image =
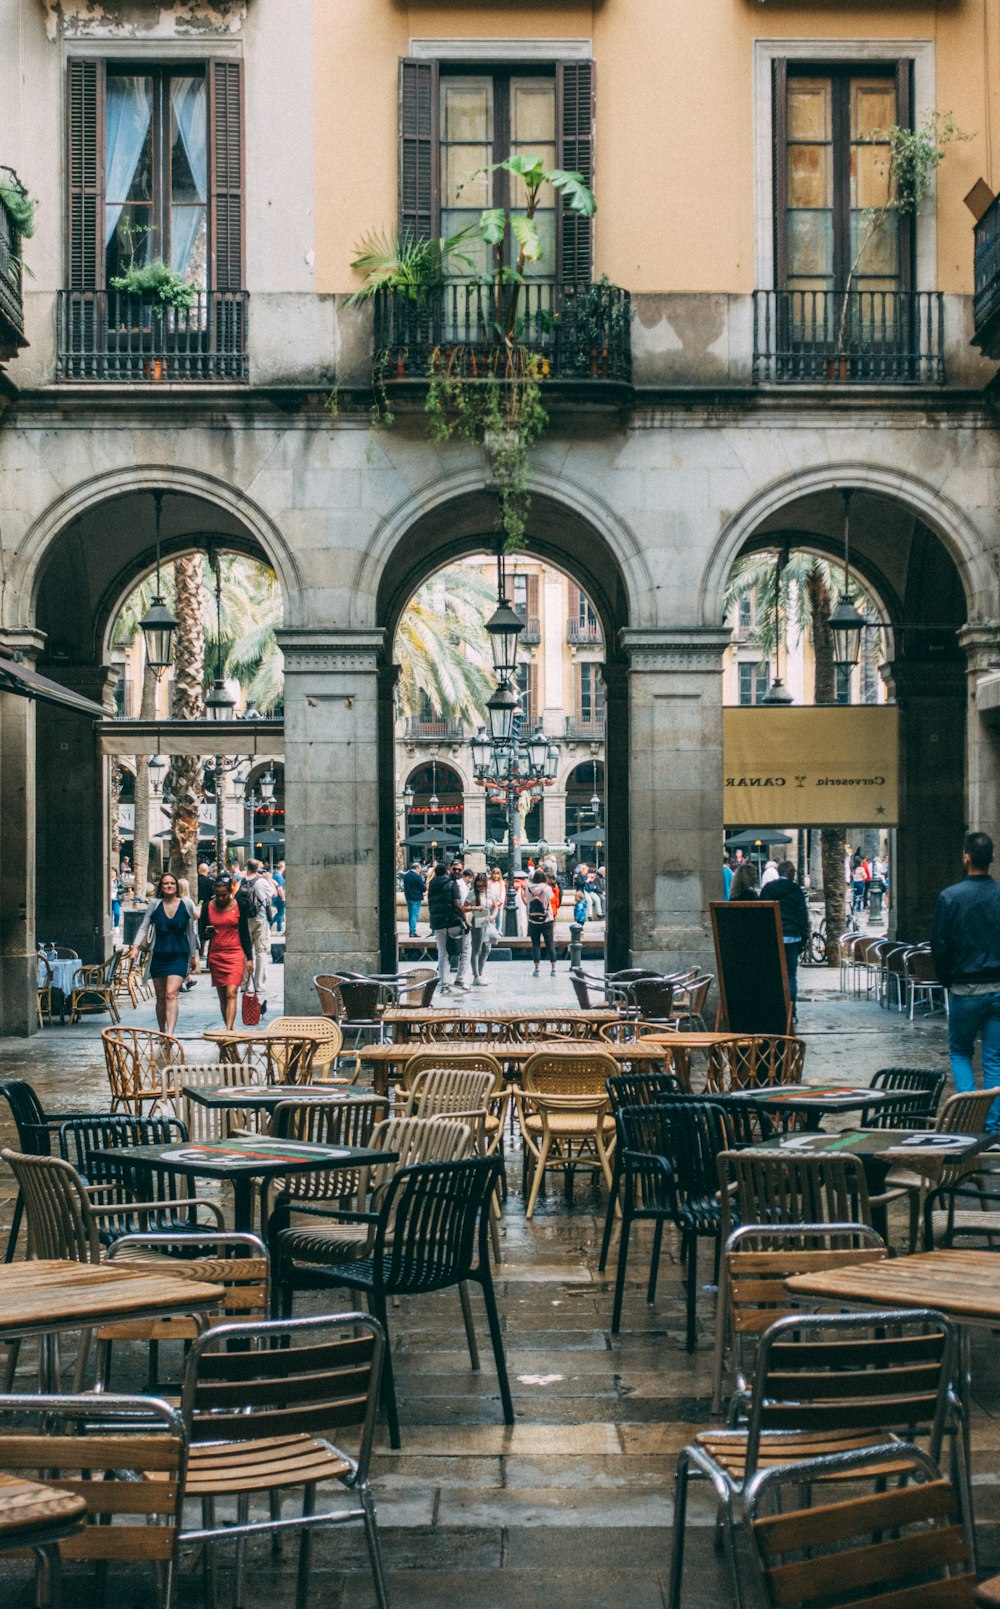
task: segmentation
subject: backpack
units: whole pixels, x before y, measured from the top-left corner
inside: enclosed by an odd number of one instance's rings
[[[247,914],[249,919],[269,920],[272,913],[271,900],[262,887],[262,879],[258,875],[249,884],[247,896],[248,900],[248,907]]]
[[[587,903],[585,898],[581,894],[576,903],[574,909],[574,919],[577,924],[583,925],[587,918]]]
[[[529,901],[528,912],[528,919],[529,923],[541,925],[548,919],[548,910],[544,902],[539,897],[534,897]]]

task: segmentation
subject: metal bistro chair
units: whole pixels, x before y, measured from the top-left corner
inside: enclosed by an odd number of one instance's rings
[[[117,1005],[115,981],[122,950],[115,950],[109,959],[102,964],[80,966],[74,975],[70,1000],[70,1021],[75,1024],[85,1012],[108,1012],[116,1025],[121,1020]]]
[[[417,967],[402,975],[397,996],[397,1005],[415,1008],[426,1008],[431,1007],[439,979],[436,967]]]
[[[926,950],[919,950],[908,953],[905,978],[909,1019],[913,1022],[918,999],[924,1000],[929,1013],[942,1008],[947,1018],[949,1010],[949,998],[947,989],[939,980],[932,954]]]
[[[922,1222],[926,1248],[931,1249],[933,1242],[933,1226],[927,1206],[930,1196],[957,1186],[968,1174],[976,1172],[982,1165],[981,1158],[974,1156],[944,1165],[934,1179],[911,1168],[893,1167],[886,1176],[887,1193],[891,1196],[901,1191],[908,1192],[910,1209],[909,1238],[910,1251],[916,1249]],[[934,1133],[983,1134],[988,1114],[994,1101],[1000,1098],[1000,1087],[995,1089],[962,1093],[951,1096],[938,1111],[933,1126]]]
[[[697,1246],[699,1238],[712,1238],[718,1248],[723,1222],[723,1208],[719,1198],[717,1160],[731,1142],[731,1132],[725,1113],[710,1102],[686,1096],[672,1096],[648,1106],[624,1108],[617,1115],[623,1159],[624,1199],[611,1331],[619,1331],[632,1222],[647,1219],[655,1225],[646,1301],[654,1302],[664,1222],[672,1222],[681,1235],[681,1256],[686,1259],[686,1351],[693,1352],[696,1346]]]
[[[940,1100],[946,1081],[946,1074],[943,1070],[918,1068],[894,1067],[878,1070],[869,1081],[871,1088],[888,1092],[912,1091],[912,1099],[890,1105],[863,1109],[858,1120],[858,1126],[867,1129],[875,1128],[896,1129],[921,1128],[934,1122]]]
[[[685,1093],[685,1089],[679,1078],[669,1071],[657,1072],[635,1072],[617,1075],[606,1080],[611,1112],[614,1117],[625,1107],[647,1105],[662,1096]],[[620,1193],[622,1173],[621,1148],[620,1142],[615,1148],[612,1176],[598,1268],[601,1273],[605,1271],[615,1215],[620,1211]]]
[[[312,1558],[312,1537],[317,1528],[356,1523],[363,1527],[379,1609],[389,1609],[374,1502],[367,1480],[386,1342],[383,1326],[358,1312],[344,1315],[226,1325],[206,1332],[192,1343],[185,1366],[180,1412],[190,1443],[185,1495],[202,1503],[202,1527],[183,1530],[181,1541],[208,1545],[209,1604],[216,1605],[214,1555],[217,1543],[236,1539],[235,1603],[245,1603],[246,1538],[270,1532],[275,1542],[286,1532],[300,1536],[295,1609],[307,1609]],[[283,1517],[279,1507],[283,1493],[302,1491],[302,1514]],[[236,1499],[236,1524],[218,1522],[215,1505],[224,1499]],[[267,1519],[250,1519],[250,1500],[255,1495],[276,1505]],[[344,1430],[358,1431],[358,1444],[353,1456],[340,1446]],[[323,1504],[317,1513],[318,1487],[323,1489]]]
[[[869,1449],[868,1471],[876,1476],[886,1473],[875,1449],[895,1439],[912,1442],[918,1433],[927,1439],[929,1454],[937,1463],[945,1430],[954,1419],[954,1383],[957,1353],[954,1328],[940,1313],[920,1309],[848,1314],[795,1314],[775,1320],[761,1337],[745,1425],[702,1432],[679,1454],[676,1473],[669,1609],[682,1609],[682,1580],[688,1488],[692,1478],[710,1481],[716,1494],[733,1572],[735,1602],[741,1602],[734,1546],[733,1511],[759,1469],[824,1454]],[[971,1514],[967,1480],[962,1479],[962,1505],[967,1525]],[[816,1512],[817,1528],[821,1525],[822,1508]],[[799,1598],[790,1594],[786,1602],[798,1604]]]
[[[631,986],[631,997],[639,1018],[644,1023],[665,1026],[672,1024],[672,1010],[675,994],[675,983],[666,977],[636,979]]]
[[[11,1079],[0,1082],[0,1093],[7,1101],[17,1132],[20,1152],[27,1155],[52,1155],[52,1140],[63,1124],[85,1114],[75,1111],[45,1112],[31,1083],[20,1079]],[[13,1260],[24,1212],[24,1198],[18,1189],[4,1260],[8,1263]]]

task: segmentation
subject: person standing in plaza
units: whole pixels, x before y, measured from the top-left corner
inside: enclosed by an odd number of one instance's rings
[[[247,861],[247,874],[237,900],[247,916],[254,960],[254,988],[260,998],[262,1014],[266,1009],[266,990],[267,965],[271,952],[270,931],[271,901],[275,887],[259,862],[252,859]]]
[[[799,957],[810,936],[810,919],[804,891],[796,881],[796,868],[793,862],[785,860],[777,866],[777,877],[766,885],[762,882],[759,899],[776,901],[780,909],[784,949],[794,1024],[797,1018],[797,971]]]
[[[249,980],[253,954],[248,918],[233,896],[233,879],[226,873],[216,877],[212,897],[203,904],[198,923],[199,940],[208,944],[208,964],[213,984],[216,988],[226,1029],[234,1028],[239,988]]]
[[[990,873],[994,851],[992,839],[984,832],[967,833],[963,847],[964,879],[944,889],[938,898],[932,927],[931,948],[938,979],[949,990],[948,1039],[952,1074],[957,1092],[970,1092],[976,1087],[973,1060],[976,1037],[981,1034],[981,1054],[984,1089],[1000,1088],[1000,888]],[[1000,1096],[987,1113],[986,1132],[1000,1133]]]
[[[481,872],[474,877],[473,886],[466,912],[470,927],[472,983],[474,987],[489,987],[483,976],[483,970],[498,931],[496,924],[496,899],[490,894],[487,873]]]
[[[732,874],[730,892],[728,896],[730,902],[756,901],[760,896],[757,881],[757,874],[752,862],[742,861]]]
[[[417,926],[426,889],[426,883],[419,861],[414,860],[403,875],[403,891],[407,910],[409,937],[417,937]]]
[[[450,873],[444,862],[438,862],[427,888],[427,896],[429,917],[437,948],[439,988],[442,994],[451,993],[451,987],[448,978],[448,939],[450,934],[460,941],[459,967],[455,986],[465,991],[470,987],[467,980],[471,953],[471,935],[464,911],[464,888]]]
[[[164,872],[160,878],[156,896],[148,906],[130,951],[133,964],[142,948],[148,951],[144,979],[152,981],[155,993],[157,1025],[160,1031],[172,1034],[176,1028],[181,986],[193,971],[199,947],[196,908],[192,900],[182,895],[177,879],[172,873]]]
[[[272,927],[276,933],[283,934],[285,925],[286,897],[285,866],[284,860],[279,860],[274,867],[270,875],[274,888]]]
[[[553,892],[551,885],[537,872],[527,884],[525,892],[527,903],[528,931],[531,944],[534,977],[539,975],[541,950],[544,943],[546,957],[550,964],[552,977],[556,975],[556,959],[553,939],[554,927]]]

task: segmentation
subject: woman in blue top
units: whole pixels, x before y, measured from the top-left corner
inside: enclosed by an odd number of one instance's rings
[[[142,946],[148,946],[148,958],[144,978],[153,981],[156,1000],[156,1017],[160,1031],[172,1034],[177,1026],[180,987],[193,969],[198,950],[198,940],[195,905],[191,899],[181,897],[176,876],[165,871],[160,879],[156,897],[149,905],[130,952],[133,962]]]

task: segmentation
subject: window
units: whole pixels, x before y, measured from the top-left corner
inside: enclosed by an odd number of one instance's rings
[[[753,627],[754,621],[754,599],[752,593],[743,593],[739,600],[738,627],[744,631]]]
[[[770,683],[770,671],[769,662],[765,660],[755,664],[750,662],[740,662],[738,666],[738,700],[740,706],[749,706],[761,703],[766,696]]]
[[[598,621],[597,616],[586,594],[582,590],[576,589],[576,596],[577,601],[576,610],[577,619],[582,632],[586,634],[597,633],[598,629]]]
[[[127,268],[160,257],[198,289],[237,290],[243,287],[243,239],[241,63],[230,59],[198,64],[141,66],[77,58],[68,64],[69,284],[75,290],[101,289]]]
[[[537,719],[536,676],[536,668],[533,661],[523,661],[518,664],[515,678],[523,713],[520,730],[523,734],[533,729]]]
[[[537,623],[539,615],[539,576],[515,573],[512,578],[512,607],[526,625],[530,621]]]
[[[600,666],[595,662],[584,662],[576,665],[577,687],[577,706],[580,725],[603,724],[604,716],[604,686],[600,674]]]
[[[835,675],[835,682],[834,703],[847,706],[851,701],[851,667],[845,664],[836,663],[834,667]]]
[[[471,176],[476,170],[517,152],[537,154],[548,164],[582,173],[588,185],[593,183],[593,64],[588,61],[567,61],[536,69],[527,64],[471,70],[407,57],[399,67],[399,235],[427,239],[458,232],[486,206],[503,206],[508,198],[508,174]],[[554,195],[537,217],[546,255],[529,271],[535,277],[573,282],[590,282],[592,223],[560,205]],[[486,248],[471,247],[470,256],[479,250],[481,267],[489,267]]]
[[[895,124],[910,124],[910,64],[831,67],[779,61],[775,63],[775,257],[778,288],[794,291],[842,293],[849,283],[854,292],[882,292],[909,289],[911,281],[912,233],[909,216],[890,213],[867,242],[863,241],[863,210],[882,205],[888,180],[885,142],[873,136]]]

